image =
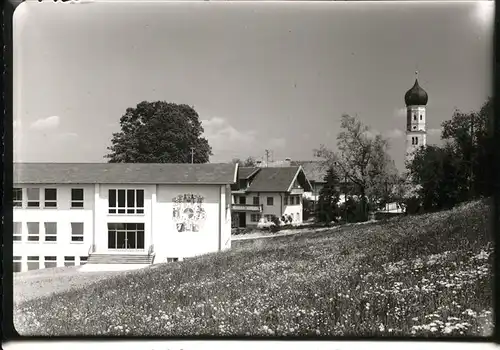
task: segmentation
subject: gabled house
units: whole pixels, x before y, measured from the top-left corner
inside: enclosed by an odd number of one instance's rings
[[[293,166],[301,166],[305,174],[311,185],[311,192],[304,192],[304,197],[317,202],[319,198],[319,194],[325,183],[324,179],[326,175],[327,171],[327,166],[323,162],[319,161],[292,161],[289,163]]]
[[[284,219],[294,224],[302,223],[302,199],[304,192],[311,192],[311,185],[301,166],[281,166],[279,167],[243,167],[239,168],[237,184],[232,186],[233,203],[232,206],[232,221],[233,227],[241,227],[256,226],[260,220],[271,221],[273,216]]]

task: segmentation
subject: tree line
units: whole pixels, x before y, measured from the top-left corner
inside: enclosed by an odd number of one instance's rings
[[[493,101],[490,97],[479,110],[467,113],[456,110],[451,119],[443,122],[441,137],[443,145],[425,145],[416,151],[412,161],[405,164],[405,172],[399,173],[388,153],[389,141],[380,135],[376,135],[356,117],[345,114],[341,118],[341,130],[338,135],[336,151],[322,145],[314,152],[326,169],[325,185],[321,191],[318,202],[317,218],[321,221],[334,221],[343,218],[352,221],[363,221],[369,219],[369,213],[381,209],[388,203],[397,203],[405,212],[410,214],[450,208],[461,202],[492,195],[492,180],[493,142],[492,137]],[[191,106],[160,101],[149,102],[143,101],[133,108],[128,108],[120,120],[120,131],[113,134],[106,158],[111,163],[208,163],[213,150],[203,135],[204,131],[198,113]],[[255,158],[250,157],[244,160],[232,159],[242,166],[256,166]],[[341,195],[345,197],[343,203],[339,204]]]
[[[345,216],[352,221],[367,221],[369,213],[381,209],[388,203],[395,203],[407,214],[411,214],[434,211],[451,208],[459,203],[493,195],[492,182],[493,141],[492,136],[493,101],[490,97],[478,111],[466,113],[456,110],[451,119],[443,122],[441,136],[444,145],[426,145],[417,149],[412,160],[405,163],[405,172],[399,173],[388,153],[389,142],[381,136],[372,134],[369,127],[361,123],[356,116],[343,115],[341,121],[341,131],[337,137],[337,150],[333,151],[323,146],[315,150],[315,156],[322,158],[322,165],[326,166],[325,185],[320,192],[316,213],[317,218],[321,221],[336,221]],[[351,182],[350,191],[342,190],[342,185],[344,181]],[[343,203],[338,204],[341,193],[345,196]]]

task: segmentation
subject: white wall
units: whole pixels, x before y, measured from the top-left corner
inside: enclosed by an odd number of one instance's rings
[[[196,186],[180,185],[98,185],[17,186],[13,187],[31,187],[40,188],[41,197],[40,201],[43,208],[43,188],[58,188],[58,208],[48,209],[14,209],[14,222],[21,222],[23,229],[22,242],[14,242],[13,256],[22,256],[23,270],[27,270],[27,256],[39,256],[39,266],[43,268],[44,256],[57,256],[57,266],[64,266],[64,256],[74,256],[76,265],[79,265],[79,256],[87,257],[91,246],[95,246],[95,253],[107,254],[115,251],[108,251],[108,223],[145,223],[145,245],[143,253],[147,253],[149,246],[153,243],[156,256],[155,262],[161,262],[166,258],[183,258],[231,248],[231,193],[229,185],[200,185]],[[173,211],[172,199],[178,195],[190,193],[204,196],[203,208],[206,213],[206,219],[199,232],[178,232],[172,217]],[[108,193],[109,189],[144,189],[144,214],[108,214]],[[71,188],[84,188],[84,209],[70,209]],[[44,242],[44,222],[57,222],[57,242]],[[84,222],[84,242],[71,242],[71,222]],[[36,242],[27,242],[27,222],[40,222],[40,240]],[[23,192],[23,199],[26,207],[26,191]]]
[[[220,203],[221,199],[226,194],[221,191],[224,186],[214,185],[184,186],[185,185],[159,185],[157,192],[157,201],[153,208],[154,212],[153,214],[154,220],[152,224],[153,230],[153,238],[156,255],[155,262],[161,262],[168,258],[182,258],[191,257],[206,253],[218,251],[221,237],[219,237],[219,222],[222,218],[219,206],[225,203]],[[206,214],[206,219],[201,223],[199,232],[178,232],[173,219],[173,204],[172,199],[178,195],[191,194],[200,195],[204,197],[203,205],[202,206]],[[230,224],[230,215],[228,219]]]
[[[22,223],[22,241],[17,241],[13,242],[13,256],[21,256],[23,263],[23,270],[27,270],[26,260],[28,256],[39,256],[40,267],[44,266],[43,262],[45,256],[57,256],[57,266],[64,266],[64,256],[70,256],[75,257],[75,262],[78,266],[80,256],[88,256],[89,247],[92,243],[93,219],[93,209],[94,205],[93,196],[93,185],[26,185],[14,185],[13,187],[23,188],[23,208],[14,208],[13,213],[13,221]],[[27,197],[25,189],[30,188],[40,188],[40,208],[26,208]],[[84,188],[84,209],[71,209],[71,188]],[[43,208],[44,194],[44,188],[57,188],[57,208]],[[83,222],[84,236],[83,242],[71,242],[71,222]],[[45,222],[53,222],[57,223],[57,242],[45,242]],[[39,222],[39,241],[27,241],[28,237],[28,233],[27,222]]]
[[[156,192],[156,185],[134,185],[112,184],[96,185],[95,191],[96,197],[95,230],[95,237],[96,253],[109,253],[108,248],[108,223],[144,223],[145,233],[145,245],[144,252],[147,252],[151,243],[152,217],[152,200],[153,196]],[[108,198],[110,189],[144,189],[144,214],[108,214]]]

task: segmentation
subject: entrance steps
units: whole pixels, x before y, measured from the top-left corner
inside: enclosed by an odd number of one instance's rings
[[[149,256],[146,254],[97,254],[93,253],[89,257],[86,265],[101,264],[120,264],[143,265],[150,265],[153,263],[154,255]]]

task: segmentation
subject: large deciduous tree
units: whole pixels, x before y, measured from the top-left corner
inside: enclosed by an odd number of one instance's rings
[[[457,109],[451,119],[442,123],[442,133],[441,138],[449,143],[460,161],[458,165],[470,174],[467,180],[469,188],[469,195],[472,199],[478,196],[487,196],[492,194],[492,190],[490,186],[492,182],[492,175],[493,147],[492,140],[493,102],[492,98],[488,98],[479,111],[467,113],[462,113]]]
[[[104,157],[111,163],[192,163],[207,163],[212,152],[209,143],[202,135],[204,131],[198,114],[193,107],[183,104],[170,103],[163,101],[149,102],[143,101],[134,108],[128,108],[120,120],[121,131],[113,134],[111,141],[112,145],[107,149],[111,152]]]
[[[371,132],[369,127],[365,125],[355,117],[344,114],[341,119],[341,127],[342,131],[338,134],[337,141],[337,152],[329,150],[323,144],[319,149],[315,150],[316,156],[323,158],[328,167],[334,167],[340,171],[342,177],[353,184],[355,192],[359,197],[361,204],[361,210],[366,216],[368,212],[368,203],[372,204],[372,208],[379,205],[388,182],[390,181],[389,176],[392,172],[393,163],[388,154],[388,141],[380,135],[375,135]]]

